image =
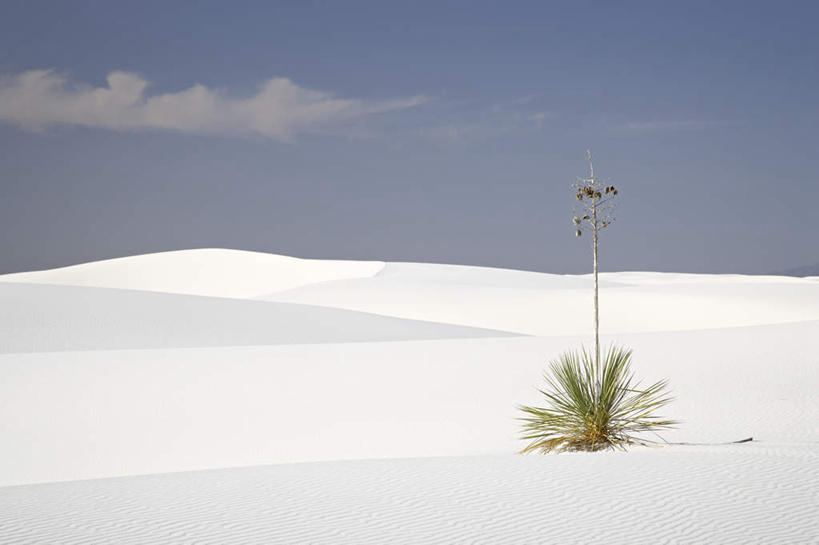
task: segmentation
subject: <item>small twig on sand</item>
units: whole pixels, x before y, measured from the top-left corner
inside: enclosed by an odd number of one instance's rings
[[[713,446],[726,445],[746,443],[754,441],[753,437],[748,437],[740,440],[720,443],[704,443],[682,442],[666,442],[666,444],[671,445],[677,445],[700,446]]]

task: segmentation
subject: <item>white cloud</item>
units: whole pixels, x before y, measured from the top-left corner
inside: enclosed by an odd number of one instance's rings
[[[173,93],[145,95],[150,82],[133,73],[118,71],[109,73],[106,87],[94,87],[83,84],[69,84],[66,78],[50,70],[33,70],[0,79],[0,121],[34,129],[59,124],[64,124],[120,130],[148,129],[217,134],[258,134],[280,140],[288,140],[299,134],[337,129],[341,124],[370,115],[409,108],[424,103],[427,99],[422,96],[377,101],[335,98],[331,93],[303,88],[286,78],[273,78],[266,81],[255,94],[242,98],[232,98],[217,90],[198,85]]]

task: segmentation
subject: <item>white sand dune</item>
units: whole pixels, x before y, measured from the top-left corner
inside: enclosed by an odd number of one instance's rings
[[[549,358],[589,340],[590,277],[424,264],[308,264],[313,272],[289,275],[280,256],[258,257],[271,266],[262,274],[245,268],[245,254],[219,250],[212,254],[224,272],[201,281],[198,296],[186,290],[185,276],[203,278],[185,252],[126,259],[110,273],[89,263],[73,279],[43,272],[39,278],[0,277],[0,335],[0,543],[43,543],[818,543],[819,454],[819,282],[813,279],[634,272],[602,275],[604,343],[615,339],[634,348],[636,373],[647,381],[668,378],[677,400],[666,411],[683,425],[663,435],[667,441],[698,444],[609,453],[519,457],[517,404],[541,401],[535,389]],[[132,280],[127,262],[149,264],[149,281]],[[713,446],[751,436],[753,443]],[[168,271],[176,263],[189,267],[183,275]],[[539,336],[504,336],[502,330]]]
[[[591,275],[559,275],[482,267],[430,264],[311,260],[254,252],[219,249],[198,249],[127,257],[50,270],[0,276],[0,282],[31,283],[101,287],[308,304],[420,320],[537,335],[578,335],[587,333]],[[609,333],[703,329],[793,322],[819,319],[819,283],[817,279],[776,276],[720,275],[641,272],[602,273],[601,278],[602,331]]]
[[[55,285],[0,283],[0,353],[163,348],[182,347],[377,341],[386,341],[491,336],[502,336],[506,333],[453,325],[401,319],[345,310],[290,303],[268,303],[255,301],[126,290]]]
[[[0,282],[57,284],[166,292],[217,297],[246,298],[323,281],[373,276],[384,266],[383,262],[361,261],[314,260],[248,251],[209,248],[156,253],[106,260],[49,270],[0,275]]]
[[[377,276],[365,278],[329,281],[262,296],[263,300],[314,304],[413,319],[436,321],[543,336],[586,334],[589,329],[592,279],[590,275],[566,276],[461,266],[389,263]],[[601,331],[608,333],[690,330],[793,322],[819,319],[819,283],[808,279],[758,276],[620,272],[601,274]]]
[[[816,507],[819,497],[819,459],[813,446],[788,449],[752,445],[740,447],[667,448],[662,451],[542,457],[464,457],[298,464],[62,483],[0,489],[0,530],[6,543],[45,544],[131,543],[148,544],[412,544],[469,543],[492,544],[633,544],[684,543],[755,544],[816,543],[819,537]]]
[[[0,355],[0,403],[0,452],[4,452],[0,485],[274,463],[363,458],[511,454],[523,446],[518,437],[517,403],[538,403],[537,387],[547,359],[582,340],[575,338],[512,337],[399,342],[16,354]],[[819,442],[819,364],[815,351],[805,350],[819,331],[819,322],[671,333],[651,333],[617,336],[635,349],[635,368],[645,380],[670,379],[677,400],[667,411],[685,424],[664,436],[670,441],[725,442],[752,436],[766,443]]]

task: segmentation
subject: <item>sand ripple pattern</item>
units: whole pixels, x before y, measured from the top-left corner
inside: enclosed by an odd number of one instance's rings
[[[750,445],[721,447],[671,447],[658,450],[590,455],[530,456],[492,456],[328,462],[192,472],[0,488],[0,542],[7,544],[282,544],[455,543],[459,544],[538,543],[723,543],[819,543],[819,445]]]

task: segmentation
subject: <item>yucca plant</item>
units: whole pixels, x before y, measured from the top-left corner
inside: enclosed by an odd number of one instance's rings
[[[631,350],[611,345],[600,366],[596,364],[594,355],[584,349],[579,352],[566,352],[550,363],[550,370],[544,376],[548,389],[540,391],[549,403],[547,408],[523,406],[523,439],[531,442],[520,452],[596,451],[611,448],[623,449],[629,444],[653,442],[639,436],[644,433],[673,427],[677,422],[656,416],[656,411],[669,403],[673,399],[667,394],[667,381],[660,381],[642,390],[634,380],[631,368]]]

